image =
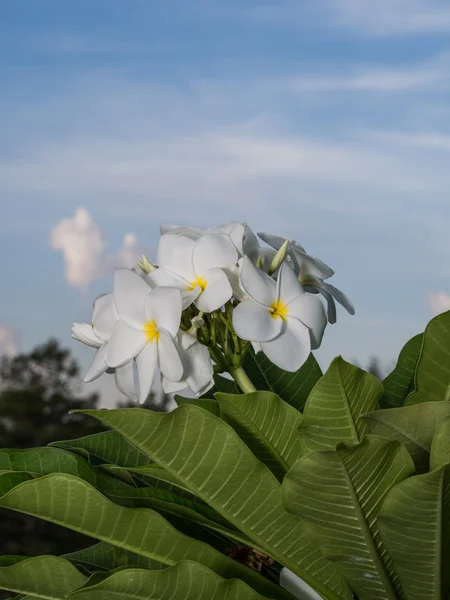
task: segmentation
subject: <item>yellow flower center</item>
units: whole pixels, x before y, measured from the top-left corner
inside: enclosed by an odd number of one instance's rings
[[[153,342],[154,341],[158,341],[159,337],[159,333],[157,330],[157,325],[155,321],[151,320],[144,324],[144,328],[145,334],[149,343]]]
[[[284,302],[280,299],[276,300],[278,301],[272,303],[270,313],[271,317],[275,319],[278,318],[285,320],[287,315],[289,311],[287,305],[283,303]]]
[[[197,286],[201,288],[203,292],[207,286],[207,282],[204,278],[200,277],[197,278],[197,279],[189,283],[190,286],[189,291],[190,291],[194,290]]]

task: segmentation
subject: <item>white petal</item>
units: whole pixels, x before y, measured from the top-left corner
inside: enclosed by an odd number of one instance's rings
[[[159,332],[159,337],[157,342],[159,367],[164,376],[171,381],[180,381],[183,376],[183,366],[175,344],[170,334],[164,329],[162,328],[158,330]]]
[[[243,244],[244,240],[245,228],[243,223],[236,222],[232,222],[226,224],[210,228],[204,231],[207,233],[219,233],[228,235],[239,254],[241,257],[244,253]]]
[[[258,232],[258,236],[265,242],[270,246],[278,250],[288,238],[279,235],[266,232]]]
[[[203,233],[202,229],[192,227],[167,224],[164,224],[160,226],[161,235],[168,233],[179,235],[183,235],[192,239],[197,240]]]
[[[171,272],[182,277],[189,282],[193,281],[197,278],[193,269],[192,258],[193,249],[196,242],[188,237],[183,235],[167,234],[161,235],[157,254],[159,267]]]
[[[123,321],[118,321],[114,327],[109,341],[107,345],[107,349],[106,360],[109,367],[116,368],[123,365],[137,356],[142,349],[147,343],[147,339],[144,330],[138,330],[131,327]]]
[[[293,597],[299,600],[321,600],[322,596],[318,595],[309,585],[292,572],[286,568],[282,568],[280,575],[280,586],[285,589],[293,595]]]
[[[196,340],[195,337],[184,332],[180,331],[177,336],[177,341],[183,366],[183,379],[195,395],[199,396],[212,387],[214,371],[209,353],[208,348]]]
[[[325,328],[327,324],[327,318],[324,307],[318,296],[307,294],[303,294],[288,304],[288,313],[289,317],[294,317],[300,320],[310,330],[311,338],[311,346],[313,350],[320,346]]]
[[[353,304],[347,296],[341,291],[332,285],[326,282],[322,282],[325,287],[340,304],[346,309],[349,314],[354,315],[355,311]]]
[[[229,236],[225,234],[218,233],[216,234],[205,234],[196,242],[193,251],[192,258],[194,270],[197,276],[202,276],[211,269],[232,264],[236,264],[238,260],[238,253]]]
[[[183,311],[193,303],[195,302],[195,301],[202,292],[202,290],[200,286],[196,286],[192,291],[182,293],[182,309]]]
[[[72,337],[77,340],[87,345],[93,347],[98,348],[104,343],[94,332],[91,325],[86,323],[73,323],[72,330]]]
[[[260,343],[258,342],[253,342],[251,343],[254,353],[255,351],[255,355],[256,354],[260,352],[262,352],[262,347]]]
[[[252,261],[256,261],[259,254],[260,246],[256,236],[254,233],[246,223],[244,223],[243,253],[248,256]]]
[[[169,381],[166,377],[162,376],[161,379],[161,383],[163,390],[166,394],[172,394],[177,393],[189,387],[186,382],[187,381],[181,380],[177,382],[173,382]]]
[[[146,344],[146,345],[143,349],[136,357],[136,362],[138,374],[139,390],[139,401],[141,404],[145,403],[153,385],[157,368],[158,350],[156,342]]]
[[[290,372],[295,372],[302,366],[309,356],[311,347],[310,336],[308,328],[295,318],[288,318],[284,323],[284,328],[281,334],[273,340],[261,344],[263,351],[272,363],[280,368]]]
[[[241,302],[233,311],[232,320],[234,329],[240,338],[254,342],[266,342],[273,339],[279,335],[282,330],[283,322],[281,318],[273,318],[267,308],[261,306],[250,299]]]
[[[240,284],[245,293],[256,302],[263,306],[270,308],[273,303],[277,301],[277,284],[271,277],[256,267],[246,255],[243,258],[240,277]]]
[[[110,293],[98,297],[94,302],[93,317],[93,327],[94,331],[103,341],[107,341],[109,339],[112,330],[119,317],[114,301],[114,295]]]
[[[327,316],[329,324],[335,324],[337,316],[336,313],[336,306],[335,301],[330,291],[329,292],[323,281],[315,279],[313,279],[312,284],[319,293],[326,299],[327,303]]]
[[[124,365],[115,369],[115,379],[116,385],[120,392],[127,396],[130,400],[134,401],[138,401],[138,395],[136,389],[134,370],[135,368],[135,361],[130,361]]]
[[[284,304],[288,304],[295,298],[305,293],[293,269],[285,261],[281,266],[278,276],[277,286],[278,298],[281,299]]]
[[[152,290],[148,295],[145,302],[145,313],[147,321],[154,320],[157,326],[166,329],[173,337],[177,334],[181,320],[182,302],[181,294],[178,289],[167,287],[159,287]]]
[[[226,274],[222,269],[217,268],[204,272],[204,278],[207,283],[206,287],[196,300],[195,304],[200,311],[207,312],[211,312],[218,309],[223,305],[231,298],[233,293],[231,285]]]
[[[129,325],[133,327],[142,327],[145,321],[145,316],[144,307],[145,299],[151,289],[147,283],[133,271],[128,269],[116,269],[114,273],[114,301],[120,318]]]
[[[232,265],[222,269],[226,274],[232,288],[232,294],[234,298],[240,301],[246,298],[246,294],[242,289],[240,285],[240,264],[236,265]],[[242,259],[240,259],[240,263],[242,264]]]
[[[147,281],[151,288],[160,287],[160,286],[173,287],[184,291],[189,286],[189,282],[183,278],[173,273],[162,268],[158,268],[153,271],[145,276],[145,280]]]
[[[333,275],[334,273],[333,269],[321,261],[321,260],[295,248],[294,247],[293,254],[298,262],[301,281],[310,277],[315,277],[321,279],[325,279]]]
[[[86,384],[96,379],[101,375],[107,370],[108,366],[105,359],[106,355],[107,343],[106,343],[98,349],[95,354],[93,361],[90,366],[83,380]]]

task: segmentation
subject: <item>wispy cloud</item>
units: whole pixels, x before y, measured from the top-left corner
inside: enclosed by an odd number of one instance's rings
[[[98,279],[102,277],[114,267],[124,267],[131,268],[139,255],[139,248],[136,236],[132,233],[128,233],[124,236],[122,246],[116,253],[107,252],[106,245],[102,231],[89,214],[85,208],[78,208],[73,217],[61,220],[51,231],[50,242],[52,249],[63,252],[65,277],[68,284],[74,287],[85,288]]]
[[[412,147],[425,150],[431,150],[450,151],[450,135],[444,134],[437,132],[412,132],[390,131],[371,131],[371,136],[374,140],[378,140],[386,143],[403,146],[410,148]]]
[[[450,293],[440,292],[436,293],[430,293],[428,296],[428,305],[432,313],[437,314],[450,310]]]
[[[330,10],[334,11],[338,24],[361,31],[361,33],[381,36],[415,34],[426,34],[450,31],[450,7],[447,0],[377,0],[377,2],[369,2],[365,0],[325,0]]]
[[[19,341],[17,332],[9,326],[0,324],[0,357],[3,355],[9,356],[13,356],[18,353],[19,349]]]

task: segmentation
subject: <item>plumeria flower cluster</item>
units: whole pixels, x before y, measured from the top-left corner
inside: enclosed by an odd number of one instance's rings
[[[131,269],[115,269],[113,291],[100,296],[94,301],[92,323],[74,323],[71,334],[75,339],[96,349],[94,359],[84,379],[88,383],[106,372],[114,374],[117,388],[132,400],[145,401],[151,391],[158,373],[165,393],[172,393],[188,388],[196,396],[202,395],[214,385],[214,373],[227,372],[233,377],[244,391],[249,391],[241,364],[250,347],[265,354],[273,364],[287,371],[296,371],[303,365],[312,350],[320,346],[326,325],[336,321],[336,300],[352,315],[354,307],[345,295],[326,281],[334,274],[333,270],[317,258],[310,256],[298,242],[268,233],[257,234],[268,246],[261,246],[257,237],[245,223],[231,223],[207,229],[169,225],[162,225],[155,266],[145,257]],[[326,299],[326,311],[318,293]]]

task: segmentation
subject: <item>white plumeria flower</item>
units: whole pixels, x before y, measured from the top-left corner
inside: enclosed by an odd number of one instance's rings
[[[113,293],[100,295],[94,302],[93,321],[91,325],[84,323],[74,323],[72,329],[72,337],[81,342],[97,349],[92,363],[83,379],[87,383],[96,379],[106,372],[113,372],[109,368],[106,362],[106,352],[107,344],[113,328],[119,317],[114,304]],[[132,401],[137,401],[138,398],[134,378],[134,366],[132,361],[114,370],[115,381],[118,389]]]
[[[135,358],[138,372],[139,390],[139,399],[141,403],[145,401],[152,387],[158,365],[164,377],[171,381],[179,381],[183,375],[183,366],[174,342],[174,338],[178,332],[181,317],[182,305],[180,291],[172,287],[162,287],[150,289],[147,283],[133,271],[125,269],[116,269],[114,276],[114,300],[119,319],[114,326],[106,350],[106,363],[113,368],[118,368]]]
[[[233,310],[233,325],[236,332],[243,339],[259,343],[261,349],[273,363],[284,370],[293,372],[299,369],[309,356],[310,350],[319,347],[327,321],[324,308],[319,298],[305,293],[292,268],[285,262],[280,268],[277,282],[268,275],[253,265],[248,257],[244,257],[241,272],[241,285],[248,297]]]
[[[332,276],[334,272],[331,268],[316,257],[309,255],[301,245],[294,240],[288,240],[289,242],[287,253],[292,262],[301,283],[308,292],[322,294],[327,302],[328,321],[332,324],[336,322],[336,308],[335,299],[346,309],[348,313],[353,315],[355,312],[353,304],[345,294],[335,287],[324,280]],[[288,239],[275,234],[265,233],[260,232],[258,235],[261,239],[274,248],[279,249],[284,242]]]
[[[225,271],[237,263],[238,255],[236,250],[228,235],[222,234],[204,234],[196,240],[181,234],[163,234],[160,239],[158,250],[158,260],[159,268],[145,277],[152,286],[165,286],[176,287],[181,291],[183,298],[183,309],[194,302],[198,310],[208,313],[218,309],[230,299],[233,294],[232,287]]]
[[[293,596],[295,598],[299,600],[322,600],[322,597],[309,585],[287,568],[283,568],[280,573],[280,586],[290,592]]]
[[[176,343],[184,369],[182,381],[176,382],[171,382],[166,378],[162,376],[162,386],[165,393],[173,393],[178,392],[188,387],[197,398],[207,392],[214,384],[213,376],[214,372],[212,362],[207,347],[197,341],[196,337],[181,330],[177,334]]]

